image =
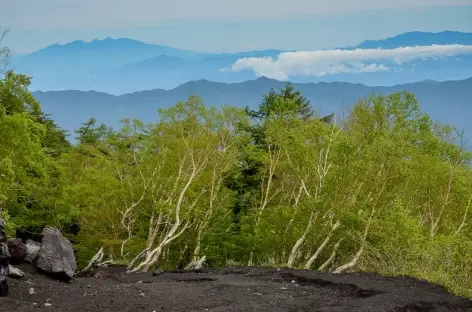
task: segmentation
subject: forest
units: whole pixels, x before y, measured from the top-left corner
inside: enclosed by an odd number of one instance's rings
[[[121,129],[112,129],[90,118],[74,133],[69,134],[57,127],[51,116],[46,115],[28,89],[32,78],[6,70],[0,83],[0,207],[9,237],[35,237],[46,224],[56,227],[74,244],[79,265],[83,267],[102,247],[106,259],[128,267],[129,271],[147,271],[159,266],[167,269],[190,268],[202,262],[211,267],[240,265],[303,268],[338,273],[350,271],[367,271],[390,275],[410,275],[443,285],[457,294],[472,297],[472,228],[471,224],[472,182],[471,153],[464,148],[465,140],[461,132],[453,127],[435,122],[422,112],[414,94],[404,92],[383,96],[375,95],[359,101],[341,116],[319,116],[307,100],[290,83],[280,90],[267,90],[257,110],[225,106],[209,108],[200,98],[193,96],[166,109],[159,109],[155,123],[145,124],[137,120],[123,120]],[[77,137],[77,144],[68,143],[68,135]]]

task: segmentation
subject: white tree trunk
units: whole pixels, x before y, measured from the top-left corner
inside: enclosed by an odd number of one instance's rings
[[[444,199],[437,217],[434,217],[432,211],[430,211],[431,222],[430,231],[430,237],[434,237],[438,231],[440,220],[441,222],[442,216],[446,207],[450,202],[450,198],[452,187],[452,186],[454,179],[454,174],[459,161],[459,158],[457,158],[455,163],[451,165],[449,176],[448,185],[447,183],[445,197]]]
[[[340,239],[335,245],[333,248],[331,255],[318,269],[318,271],[324,271],[328,266],[329,265],[333,262],[336,256],[336,254],[341,242],[344,239]]]
[[[293,267],[294,264],[299,254],[300,249],[301,245],[305,242],[306,238],[310,231],[312,227],[313,223],[314,212],[312,212],[307,226],[303,234],[297,241],[293,247],[289,256],[289,258],[287,264],[288,267]]]
[[[339,221],[337,221],[330,230],[327,236],[323,242],[319,247],[315,253],[307,262],[305,266],[305,269],[310,269],[313,264],[318,258],[326,246],[329,242],[333,234],[339,227],[341,225]]]
[[[364,250],[371,224],[373,217],[375,213],[375,209],[373,208],[367,223],[361,242],[360,248],[352,259],[352,260],[347,263],[343,265],[342,265],[332,272],[335,273],[341,273],[348,269],[349,269],[355,266],[360,258]]]
[[[186,270],[197,270],[203,268],[204,263],[206,260],[206,256],[202,256],[201,258],[195,260],[195,259],[190,262],[185,269]]]
[[[465,226],[467,225],[467,219],[469,210],[471,205],[472,199],[472,194],[470,198],[469,198],[467,206],[463,216],[462,221],[460,225],[454,235],[458,235],[464,227]]]

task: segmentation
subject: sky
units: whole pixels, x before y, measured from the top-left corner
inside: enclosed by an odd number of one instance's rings
[[[269,48],[299,50],[327,49],[354,45],[368,39],[380,39],[415,30],[435,32],[445,30],[472,32],[472,0],[400,0],[392,1],[370,0],[333,0],[329,1],[307,0],[172,0],[80,0],[16,0],[0,2],[0,27],[10,27],[11,31],[4,43],[18,53],[26,53],[34,51],[54,43],[64,43],[76,40],[90,41],[94,39],[128,37],[146,42],[205,52],[229,52]]]

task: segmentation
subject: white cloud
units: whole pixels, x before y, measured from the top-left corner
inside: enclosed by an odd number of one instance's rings
[[[253,70],[257,76],[264,76],[275,79],[282,80],[286,80],[291,76],[321,76],[341,73],[362,72],[370,72],[385,71],[390,69],[388,65],[381,63],[394,63],[391,65],[399,65],[419,59],[425,59],[447,57],[451,57],[464,54],[472,54],[472,46],[462,45],[434,45],[430,46],[425,46],[405,47],[390,49],[323,50],[311,51],[286,52],[282,53],[275,59],[270,57],[252,58],[243,58],[236,61],[232,66],[230,70],[236,72],[247,70]]]

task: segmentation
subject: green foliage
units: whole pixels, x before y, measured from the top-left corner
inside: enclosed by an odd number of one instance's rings
[[[259,111],[254,111],[247,108],[246,109],[247,114],[252,118],[259,121],[263,121],[272,116],[288,114],[293,114],[303,119],[307,119],[311,117],[313,113],[310,103],[306,98],[302,96],[300,92],[294,88],[292,84],[289,83],[277,93],[273,88],[263,97],[263,100],[259,107]]]
[[[0,81],[0,91],[1,115],[13,115],[17,113],[24,112],[28,113],[36,118],[40,116],[40,108],[38,103],[28,90],[28,88],[31,82],[31,78],[24,75],[19,75],[15,74],[11,71],[9,71],[5,74],[5,78]]]
[[[412,275],[442,284],[459,294],[470,296],[471,278],[463,272],[472,272],[472,189],[471,153],[464,151],[462,135],[452,127],[434,123],[421,111],[414,95],[405,92],[384,96],[373,96],[356,104],[346,119],[339,121],[332,115],[320,118],[315,117],[308,101],[290,84],[278,92],[271,90],[263,99],[257,112],[229,107],[207,107],[200,98],[193,96],[186,101],[159,112],[159,118],[154,124],[144,124],[137,120],[123,120],[121,129],[115,130],[99,124],[92,117],[76,131],[79,144],[70,146],[64,133],[43,112],[28,90],[30,78],[8,71],[0,83],[0,205],[11,236],[16,230],[38,231],[46,224],[57,226],[74,242],[80,265],[84,265],[103,246],[108,257],[133,269],[149,269],[157,263],[166,268],[182,268],[204,256],[208,265],[221,266],[232,264],[305,267],[327,271],[342,270],[368,270],[390,275]]]
[[[49,222],[53,222],[54,218],[53,210],[54,197],[58,195],[59,172],[55,161],[69,146],[62,131],[57,128],[54,123],[43,114],[38,103],[33,97],[28,89],[30,78],[23,75],[17,75],[9,71],[0,82],[0,187],[0,206],[9,216],[9,223],[10,229],[39,229]]]

